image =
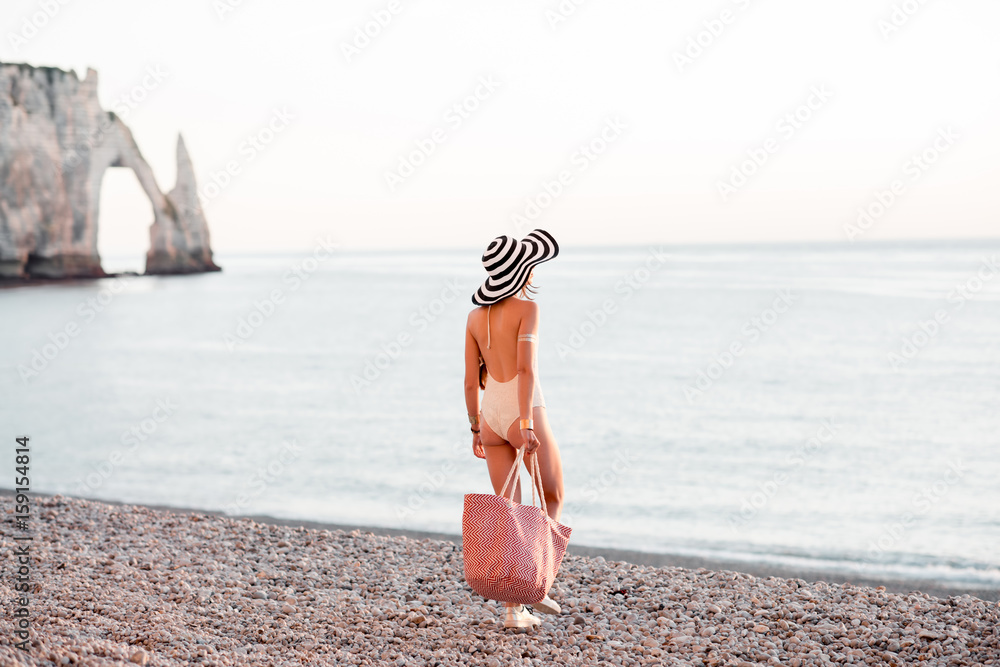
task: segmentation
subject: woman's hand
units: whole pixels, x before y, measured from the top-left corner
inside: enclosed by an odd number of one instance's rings
[[[520,432],[521,435],[522,447],[526,447],[526,454],[532,454],[537,449],[540,444],[540,442],[535,435],[533,429],[521,429]]]
[[[473,436],[473,452],[476,457],[485,459],[485,453],[483,444],[481,438],[480,433],[474,431]]]

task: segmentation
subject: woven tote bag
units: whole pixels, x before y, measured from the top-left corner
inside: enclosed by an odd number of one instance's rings
[[[510,483],[524,458],[524,447],[518,450],[517,457],[500,494],[466,494],[464,498],[463,529],[464,571],[467,583],[479,594],[488,599],[521,604],[532,604],[541,601],[547,594],[564,557],[572,529],[548,517],[536,455],[530,455],[531,465],[527,465],[532,477],[532,506],[513,502],[514,484]],[[540,508],[534,506],[536,486],[540,497]],[[510,485],[510,498],[506,492]]]

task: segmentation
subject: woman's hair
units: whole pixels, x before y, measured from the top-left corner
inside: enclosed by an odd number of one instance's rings
[[[525,284],[520,291],[520,297],[530,299],[537,293],[538,289],[532,285],[533,269]]]

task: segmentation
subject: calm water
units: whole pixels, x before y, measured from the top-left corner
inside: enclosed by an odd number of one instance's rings
[[[559,258],[535,271],[542,309],[539,368],[549,415],[563,453],[567,494],[564,521],[574,527],[574,543],[742,559],[997,587],[1000,580],[1000,272],[983,261],[1000,257],[1000,243],[955,244],[668,247],[661,264],[646,247],[606,250],[564,248]],[[477,251],[441,253],[336,254],[322,263],[299,257],[221,257],[222,274],[0,290],[0,415],[7,438],[27,432],[34,446],[33,484],[36,491],[340,522],[460,533],[463,493],[490,491],[485,464],[472,456],[462,391],[462,345],[470,295],[482,274]]]

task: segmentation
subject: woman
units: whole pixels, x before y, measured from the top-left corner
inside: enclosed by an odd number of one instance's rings
[[[516,457],[516,449],[526,447],[525,464],[528,456],[536,455],[549,516],[558,521],[563,503],[563,482],[559,449],[548,423],[537,371],[537,340],[539,308],[528,296],[534,266],[558,255],[558,244],[549,233],[537,228],[520,241],[502,235],[492,241],[481,259],[489,277],[471,298],[478,307],[468,315],[465,354],[465,395],[473,436],[473,453],[480,458],[485,458],[495,493],[499,494]],[[540,620],[520,604],[505,603],[505,627],[528,627],[540,624]],[[532,606],[537,612],[557,614],[562,610],[548,596]],[[483,385],[480,360],[484,363],[487,377]],[[514,500],[520,503],[520,487],[515,486]],[[481,410],[479,388],[484,388]]]

